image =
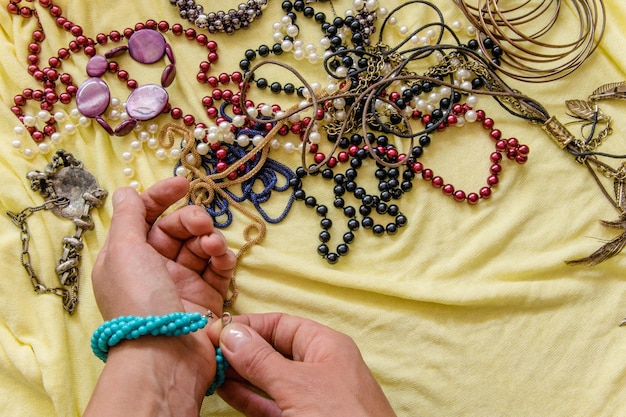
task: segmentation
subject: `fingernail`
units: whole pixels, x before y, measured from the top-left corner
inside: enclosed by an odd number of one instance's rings
[[[127,195],[128,189],[124,187],[116,190],[113,195],[113,205],[115,206],[122,202],[126,197]]]
[[[223,328],[221,339],[224,346],[229,351],[234,353],[251,340],[251,335],[246,327],[238,323],[233,323]]]

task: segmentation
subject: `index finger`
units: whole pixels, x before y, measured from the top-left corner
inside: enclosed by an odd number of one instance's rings
[[[250,326],[278,351],[285,356],[301,362],[320,362],[337,353],[349,353],[357,347],[350,337],[315,321],[282,313],[267,313],[265,314],[246,314],[233,317],[233,320]]]

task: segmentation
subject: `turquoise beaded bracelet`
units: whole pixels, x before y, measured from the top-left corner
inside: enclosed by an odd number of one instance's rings
[[[196,312],[176,312],[161,316],[122,316],[103,323],[94,333],[91,338],[91,347],[95,355],[105,363],[107,359],[109,348],[124,340],[133,340],[145,335],[160,336],[177,336],[189,334],[205,327],[208,322],[208,317],[214,316],[210,311],[206,316]],[[228,364],[222,353],[221,348],[216,348],[216,376],[206,393],[207,396],[212,395],[225,379],[225,374]]]

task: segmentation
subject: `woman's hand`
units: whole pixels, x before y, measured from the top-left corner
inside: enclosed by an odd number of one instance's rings
[[[274,313],[236,316],[233,323],[224,327],[220,337],[220,345],[233,370],[218,392],[226,402],[249,417],[334,417],[338,416],[363,417],[396,417],[381,388],[365,363],[356,344],[348,336],[313,321],[284,314]]]
[[[187,193],[188,183],[184,178],[171,178],[158,183],[140,195],[133,189],[123,188],[116,191],[113,196],[114,211],[107,239],[96,261],[92,274],[93,288],[98,305],[105,321],[124,315],[162,315],[180,311],[207,313],[208,309],[220,316],[237,258],[228,248],[223,235],[214,229],[212,218],[199,206],[185,206],[163,216],[163,212]],[[125,340],[110,349],[107,362],[84,416],[169,416],[197,416],[205,393],[215,375],[215,348],[209,337],[209,331],[217,326],[208,326],[195,333],[176,337],[163,337],[144,336],[134,340]]]

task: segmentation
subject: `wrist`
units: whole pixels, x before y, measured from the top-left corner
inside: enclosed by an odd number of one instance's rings
[[[135,340],[127,340],[110,349],[107,361],[86,412],[84,416],[115,415],[152,416],[198,416],[205,392],[211,381],[215,366],[209,358],[209,350],[198,345],[203,344],[196,334],[177,337],[145,337]],[[206,344],[211,345],[207,337]],[[209,349],[214,352],[212,344]]]

